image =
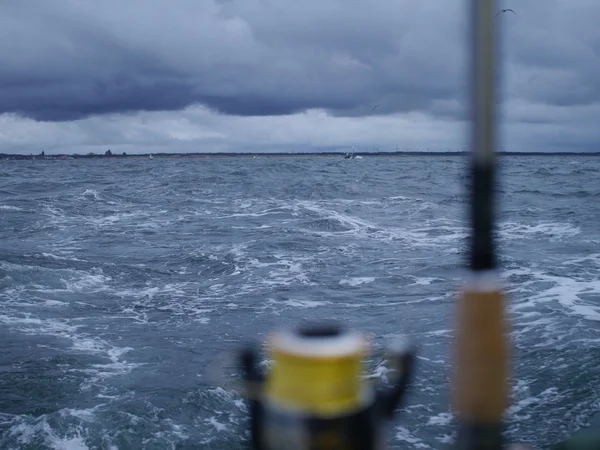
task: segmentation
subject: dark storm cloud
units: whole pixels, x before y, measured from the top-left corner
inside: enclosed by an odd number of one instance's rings
[[[0,113],[14,112],[43,121],[66,121],[99,114],[180,109],[198,103],[228,115],[281,115],[321,107],[340,117],[408,111],[424,111],[445,117],[459,117],[463,109],[466,2],[381,0],[375,2],[322,0],[286,1],[253,0],[201,1],[183,0],[77,1],[47,2],[24,0],[0,3]],[[598,35],[588,16],[600,10],[600,2],[550,0],[542,5],[531,0],[519,3],[518,18],[500,16],[509,32],[506,51],[520,75],[512,82],[511,94],[540,103],[566,105],[598,101]]]
[[[598,103],[600,99],[600,33],[597,27],[597,19],[600,15],[600,2],[588,0],[567,1],[563,0],[551,0],[542,4],[530,0],[519,4],[519,17],[511,22],[506,32],[506,55],[511,65],[511,73],[508,78],[511,95],[534,103],[565,107]]]

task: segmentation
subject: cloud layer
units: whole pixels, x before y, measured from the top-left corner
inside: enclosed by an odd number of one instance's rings
[[[123,136],[120,145],[166,145],[193,142],[231,149],[256,143],[269,147],[338,145],[365,141],[353,131],[359,129],[370,138],[379,137],[383,144],[421,142],[420,149],[444,140],[460,146],[466,94],[467,1],[438,0],[379,0],[372,2],[353,0],[221,0],[37,1],[1,2],[0,7],[0,113],[0,145],[25,149],[33,139],[14,135],[20,127],[48,137],[64,136],[56,145],[107,145],[106,130],[116,127],[111,136]],[[506,1],[499,6],[513,8],[519,15],[502,14],[497,18],[504,32],[503,113],[514,143],[522,146],[591,149],[600,137],[595,125],[600,97],[600,35],[594,20],[600,16],[600,2],[593,0]],[[316,117],[321,118],[312,125],[330,130],[330,134],[302,129]],[[381,130],[398,125],[415,128],[414,133]],[[229,134],[227,126],[248,134],[237,138]],[[434,136],[420,134],[424,123]],[[122,129],[124,121],[134,128]]]

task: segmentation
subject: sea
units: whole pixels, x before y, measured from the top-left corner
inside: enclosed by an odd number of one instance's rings
[[[467,157],[272,157],[156,158],[152,160],[129,158],[62,160],[0,161],[0,449],[11,450],[248,449],[248,411],[232,356],[249,342],[260,346],[272,331],[316,320],[333,320],[369,335],[373,349],[366,362],[365,380],[385,387],[391,376],[382,352],[393,339],[404,336],[416,343],[417,356],[413,383],[395,417],[384,426],[389,450],[449,448],[457,430],[450,397],[451,352],[456,300],[465,272],[468,230]],[[507,438],[544,449],[588,425],[600,404],[600,158],[581,156],[501,156],[498,160],[497,246],[509,311],[512,352],[511,404],[506,414]]]

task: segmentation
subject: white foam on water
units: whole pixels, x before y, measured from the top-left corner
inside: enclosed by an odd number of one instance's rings
[[[238,217],[261,217],[274,215],[278,215],[287,213],[292,209],[288,206],[280,206],[278,207],[273,207],[269,208],[259,211],[255,212],[235,213],[219,216],[215,216],[214,219],[226,219]]]
[[[377,279],[374,277],[352,277],[354,278],[343,279],[339,281],[339,284],[343,286],[349,286],[353,287],[374,282]]]
[[[317,284],[309,279],[308,272],[303,266],[313,258],[299,257],[294,258],[278,254],[273,254],[277,261],[272,263],[250,262],[249,267],[264,268],[272,268],[266,275],[261,275],[260,278],[253,282],[258,285],[266,286],[272,288],[274,287],[287,286],[297,283],[309,286],[313,286]],[[252,285],[252,278],[246,281],[250,283],[248,287]]]
[[[215,306],[221,299],[221,286],[215,285],[209,287],[212,296],[199,296],[194,282],[182,282],[180,283],[165,284],[161,286],[146,286],[145,288],[116,290],[112,293],[123,300],[121,311],[124,318],[129,318],[139,324],[148,324],[150,319],[149,315],[156,312],[169,313],[169,318],[173,320],[179,317],[188,319],[200,324],[206,324],[210,322],[210,314],[218,310]]]
[[[557,319],[549,317],[541,317],[535,320],[527,321],[519,320],[516,325],[511,331],[512,338],[517,340],[517,345],[519,345],[520,339],[526,339],[527,335],[533,332],[539,332],[546,329],[548,333],[553,334],[558,333],[557,326]]]
[[[46,442],[49,447],[54,450],[90,450],[86,444],[84,438],[77,436],[69,438],[62,438],[52,435],[47,438]]]
[[[245,413],[248,412],[247,408],[243,400],[239,399],[235,400],[234,399],[233,403],[239,410]]]
[[[204,422],[209,424],[213,426],[216,430],[217,432],[226,431],[227,429],[227,425],[220,422],[219,422],[214,416],[204,420]]]
[[[580,296],[592,294],[600,295],[600,279],[584,279],[580,277],[572,276],[568,276],[550,275],[544,272],[531,270],[529,274],[535,277],[533,281],[522,283],[526,286],[538,282],[543,282],[546,288],[538,288],[536,293],[532,293],[519,303],[513,304],[512,310],[518,312],[522,309],[529,308],[534,308],[539,304],[554,301],[562,305],[569,314],[580,316],[588,320],[596,321],[600,320],[600,305],[591,304]]]
[[[381,360],[383,361],[379,361],[375,368],[369,373],[363,375],[363,379],[379,379],[385,382],[389,381],[388,380],[388,373],[395,371],[388,368],[385,360]]]
[[[84,197],[91,197],[95,200],[99,200],[101,199],[100,195],[97,190],[91,189],[86,189],[81,195]]]
[[[85,373],[89,376],[82,382],[81,389],[86,390],[101,384],[104,379],[129,372],[142,364],[124,361],[123,356],[133,348],[127,347],[118,347],[98,337],[91,336],[81,331],[84,325],[73,325],[71,320],[65,319],[39,318],[29,314],[14,315],[0,314],[0,322],[23,334],[39,336],[44,335],[50,336],[70,342],[72,350],[105,358],[111,362],[104,364],[94,364],[85,369],[77,370],[80,372]]]
[[[383,301],[385,302],[377,301],[372,301],[358,306],[363,306],[367,305],[378,307],[391,307],[414,304],[425,303],[444,302],[448,301],[455,295],[454,292],[446,292],[441,295],[423,295],[422,297],[410,300],[406,300],[402,299],[398,301]]]
[[[454,333],[454,330],[450,329],[443,329],[441,330],[437,330],[424,333],[427,335],[436,336],[446,336],[450,335]]]
[[[219,386],[207,390],[207,392],[213,395],[222,399],[230,400],[233,396],[232,392],[228,391]]]
[[[58,260],[68,261],[72,261],[85,262],[85,260],[80,259],[70,256],[64,256],[56,255],[51,253],[41,252],[42,256],[53,259]]]
[[[46,299],[48,300],[44,300],[44,302],[45,306],[52,307],[65,307],[69,305],[69,304],[70,303],[61,301]]]
[[[396,433],[394,437],[397,441],[405,442],[412,445],[417,448],[433,448],[425,443],[424,443],[422,439],[418,438],[411,433],[407,428],[400,426],[395,427]]]
[[[79,419],[86,422],[92,422],[96,420],[96,412],[101,409],[106,405],[100,404],[91,408],[85,409],[78,409],[66,408],[59,411],[60,416],[65,417],[71,416]]]
[[[506,409],[505,416],[508,421],[523,421],[531,418],[531,411],[533,407],[546,408],[548,405],[556,403],[566,395],[560,393],[558,388],[554,387],[548,388],[543,391],[537,396],[530,394],[529,386],[530,382],[523,380],[519,380],[513,388],[511,405]]]
[[[421,226],[395,227],[387,227],[379,224],[329,210],[317,205],[305,204],[304,208],[318,213],[324,218],[336,220],[340,223],[349,227],[350,231],[339,232],[321,231],[307,231],[308,233],[326,236],[331,236],[348,233],[352,233],[358,237],[365,237],[376,238],[387,241],[392,240],[399,240],[417,248],[435,248],[439,251],[443,252],[447,251],[456,252],[456,244],[467,238],[469,231],[465,224],[455,220],[442,217],[432,220],[425,220]],[[500,234],[505,240],[544,236],[553,241],[557,241],[572,237],[581,233],[580,228],[568,223],[541,223],[533,225],[511,222],[504,222],[499,225]],[[366,230],[371,230],[371,233],[366,233]]]
[[[74,277],[68,278],[61,278],[61,280],[65,286],[65,290],[69,292],[76,293],[80,292],[84,293],[101,292],[109,289],[108,284],[112,279],[111,277],[104,274],[102,269],[98,267],[93,267],[90,272],[76,271],[75,270]]]
[[[360,218],[341,213],[332,209],[328,209],[316,202],[306,201],[298,202],[298,206],[305,210],[316,214],[322,218],[336,221],[341,225],[350,229],[347,231],[332,232],[328,231],[314,231],[304,230],[309,234],[314,233],[320,235],[327,236],[343,234],[362,234],[365,230],[370,229],[375,230],[379,228],[376,224]]]
[[[422,212],[422,211],[430,209],[434,209],[438,207],[438,205],[432,202],[424,200],[425,199],[417,197],[395,196],[390,196],[382,199],[383,202],[392,201],[392,203],[407,203],[417,205],[417,209],[409,213],[414,216],[414,213]]]
[[[600,280],[597,275],[600,268],[600,255],[595,253],[588,255],[578,256],[562,260],[558,259],[540,267],[535,264],[505,271],[510,282],[508,286],[509,299],[508,306],[515,325],[510,332],[517,346],[523,345],[530,348],[553,348],[575,342],[582,348],[595,346],[596,328],[588,322],[600,322],[600,306],[597,300],[600,296]],[[535,343],[530,343],[533,336]],[[582,333],[587,337],[581,338]]]
[[[575,236],[581,233],[580,228],[569,223],[547,222],[542,222],[534,225],[512,222],[504,222],[499,224],[499,228],[502,238],[507,240],[514,239],[520,239],[524,237],[538,237],[543,236],[547,237],[552,241],[558,241]]]
[[[454,442],[455,438],[453,435],[449,434],[443,434],[439,436],[435,439],[444,444],[450,444]]]
[[[232,229],[247,230],[256,230],[269,229],[273,228],[272,226],[262,224],[264,225],[254,226],[231,226]]]
[[[431,277],[422,277],[410,276],[416,281],[411,285],[430,285],[432,282],[437,281],[443,281],[439,278]]]
[[[189,438],[189,435],[185,431],[184,427],[175,423],[170,419],[166,419],[162,422],[171,428],[167,430],[160,431],[153,433],[154,438],[158,439],[160,441],[172,442],[173,438],[174,437],[181,440]],[[176,444],[171,443],[170,447],[174,449]],[[148,440],[144,443],[149,443],[150,440]]]
[[[42,415],[33,423],[29,423],[24,420],[11,427],[8,433],[12,436],[16,438],[19,443],[25,445],[30,444],[37,438],[42,436],[45,446],[53,450],[89,450],[89,448],[85,443],[85,439],[82,435],[81,427],[73,427],[68,430],[70,436],[59,436],[53,428],[49,424],[47,420],[48,415]]]
[[[4,210],[19,211],[23,211],[23,208],[7,205],[0,205],[0,210]]]
[[[442,426],[446,426],[451,425],[454,419],[454,415],[452,413],[448,412],[444,412],[438,414],[434,416],[429,417],[427,424],[428,425]]]
[[[96,416],[97,411],[105,408],[110,410],[113,406],[106,404],[100,404],[93,408],[85,410],[81,410],[65,408],[53,413],[35,417],[23,415],[19,416],[11,416],[8,422],[11,426],[8,431],[6,437],[10,436],[12,441],[18,443],[21,449],[23,445],[42,444],[44,448],[56,450],[82,450],[95,449],[99,447],[89,445],[86,441],[90,433],[89,429],[101,426],[102,448],[109,450],[119,450],[118,446],[111,442],[120,432],[114,429],[108,424],[101,424],[101,418]],[[189,438],[184,426],[176,423],[170,418],[161,419],[154,417],[149,425],[153,427],[160,427],[160,431],[150,431],[150,438],[142,438],[138,445],[142,448],[151,444],[160,445],[160,448],[175,448],[176,443]],[[118,427],[126,427],[120,431],[134,432],[131,428],[127,429],[127,426],[139,426],[144,419],[133,414],[122,411],[118,414],[127,418],[128,423],[124,423]],[[151,405],[154,413],[158,413],[160,409]]]
[[[571,266],[573,265],[582,266],[586,266],[595,271],[600,267],[600,253],[593,253],[577,258],[572,257],[569,260],[563,261],[563,264]]]
[[[428,248],[435,248],[441,252],[446,251],[448,246],[453,251],[455,251],[456,244],[468,236],[468,230],[462,226],[452,226],[448,225],[444,226],[428,226],[426,225],[417,229],[413,228],[407,229],[396,228],[387,230],[391,239],[405,241],[406,243],[415,247]],[[443,234],[438,233],[443,230]]]
[[[39,293],[65,292],[76,293],[89,293],[106,291],[109,287],[108,284],[113,278],[104,274],[102,269],[98,267],[93,267],[90,271],[67,268],[56,268],[23,264],[15,264],[2,261],[0,267],[8,272],[29,273],[30,278],[35,280],[39,283],[45,281],[50,275],[54,281],[57,277],[64,287],[61,289],[53,287],[49,287],[29,282],[27,288],[31,288]],[[23,286],[19,289],[25,289]]]
[[[73,218],[68,216],[59,208],[53,205],[49,204],[43,204],[43,208],[44,212],[48,215],[50,220],[50,224],[60,226],[62,224],[64,228],[68,228],[77,227],[76,223],[73,222]]]
[[[152,226],[153,222],[146,222],[142,224],[136,222],[132,219],[145,218],[153,218],[155,213],[154,212],[138,211],[132,212],[125,212],[112,214],[101,217],[89,217],[91,216],[84,217],[84,221],[89,224],[98,228],[111,227],[115,226],[119,222],[124,222],[122,221],[131,222],[127,225],[136,227],[143,226]],[[156,224],[157,228],[160,225]]]
[[[4,314],[0,314],[0,322],[15,328],[20,332],[31,335],[48,334],[55,335],[64,338],[70,338],[81,326],[71,324],[64,320],[56,319],[41,319],[30,313],[25,313],[20,316],[15,316]]]
[[[332,303],[328,301],[303,300],[284,300],[286,301],[275,302],[281,304],[293,307],[300,308],[313,308],[326,305]]]

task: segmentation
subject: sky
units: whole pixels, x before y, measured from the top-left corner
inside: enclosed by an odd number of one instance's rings
[[[467,150],[467,111],[468,0],[20,0],[0,2],[0,153],[103,153],[109,148],[113,153],[208,152],[296,152],[319,151],[392,151],[399,150],[438,151]],[[495,17],[501,31],[500,151],[600,151],[600,10],[599,0],[501,0],[497,7],[514,9]]]

